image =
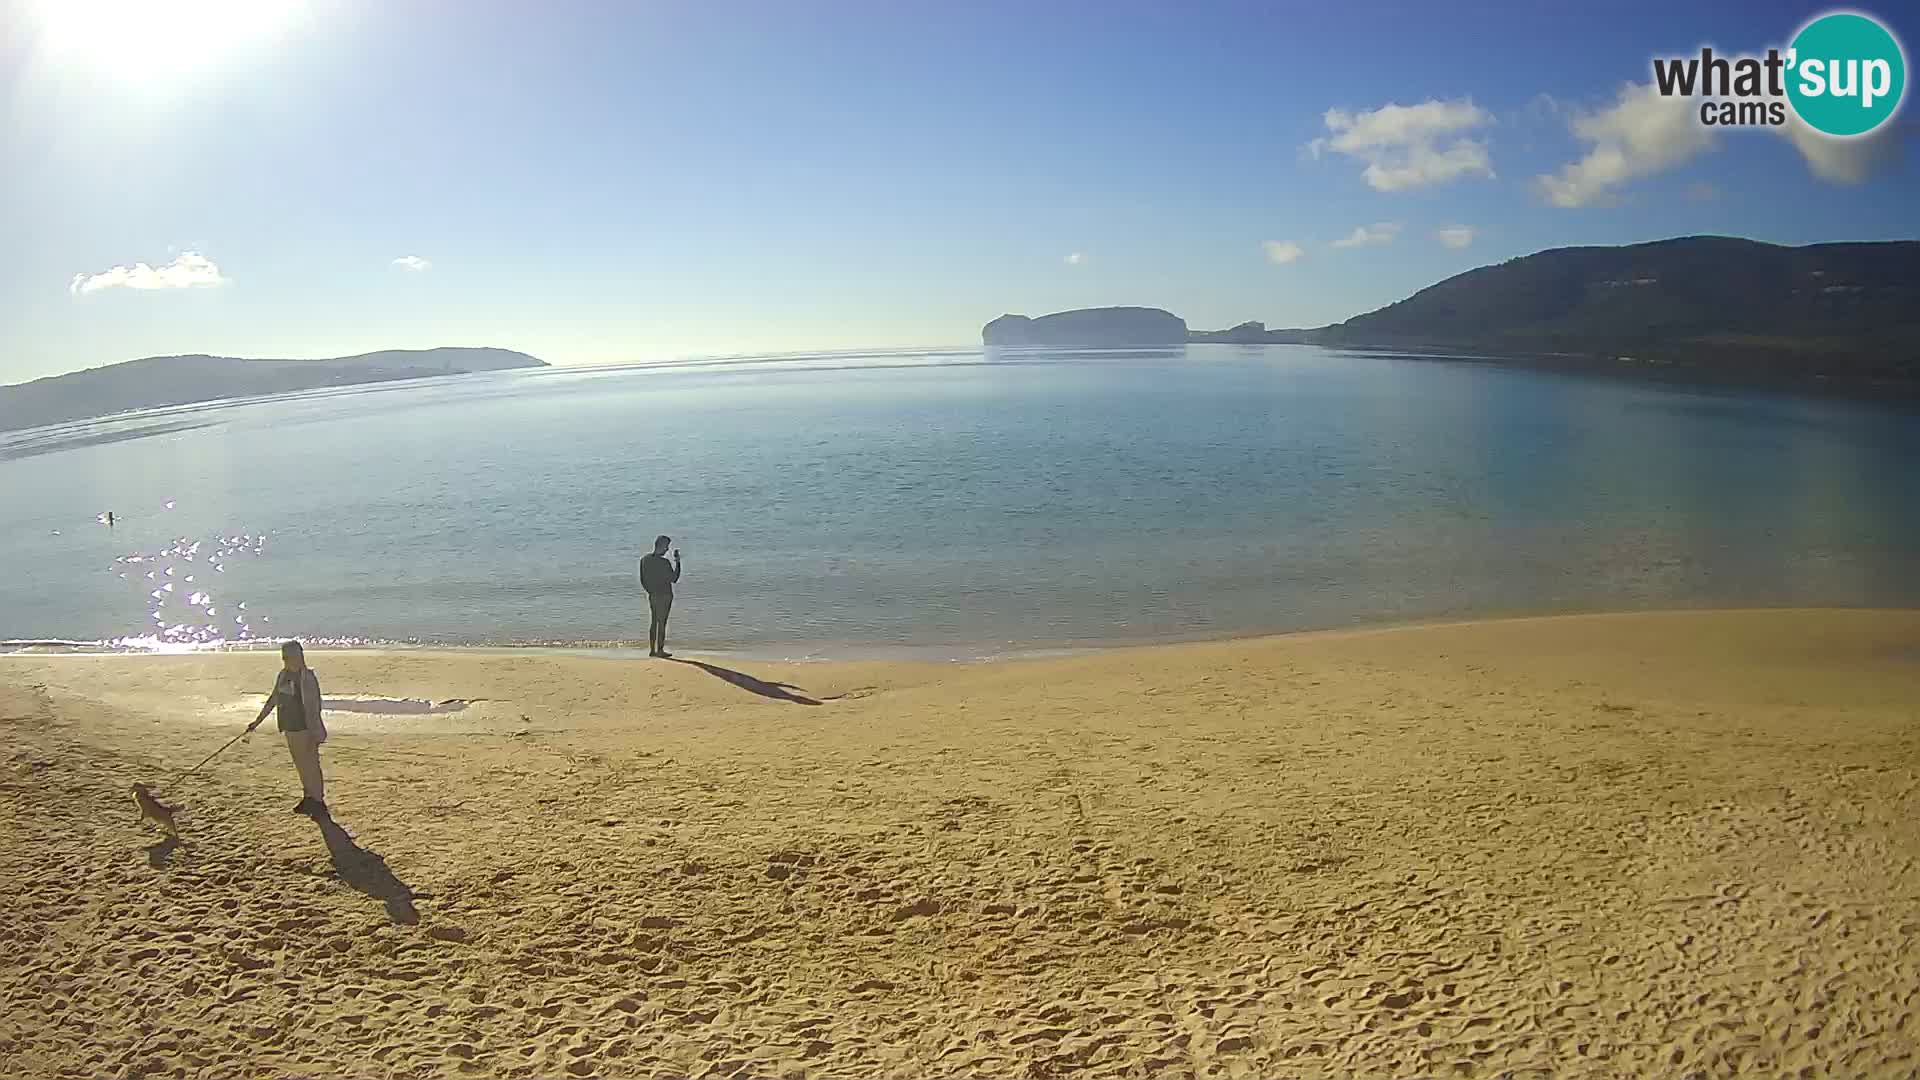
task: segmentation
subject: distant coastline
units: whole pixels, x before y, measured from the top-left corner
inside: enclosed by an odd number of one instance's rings
[[[136,410],[204,403],[217,400],[325,388],[496,371],[548,367],[547,363],[524,353],[495,348],[446,347],[420,350],[391,350],[327,359],[254,359],[200,355],[151,357],[0,387],[0,432],[96,418]]]
[[[1223,330],[1192,330],[1178,315],[1156,308],[1094,308],[1031,317],[1004,314],[982,328],[987,347],[1159,347],[1175,340],[1193,344],[1299,344],[1420,354],[1428,357],[1592,374],[1845,395],[1920,399],[1920,242],[1834,243],[1789,247],[1727,237],[1695,236],[1626,246],[1553,249],[1458,274],[1385,307],[1324,327],[1271,329],[1254,320]]]

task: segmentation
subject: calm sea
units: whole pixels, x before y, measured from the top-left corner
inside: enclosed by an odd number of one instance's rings
[[[1038,353],[1012,358],[969,351],[831,355],[476,376],[193,407],[0,436],[0,637],[134,644],[281,637],[471,644],[631,642],[646,635],[634,564],[656,533],[672,533],[687,562],[673,624],[675,648],[790,657],[915,654],[973,657],[1081,646],[1483,614],[1736,605],[1920,605],[1920,418],[1870,405],[1668,387],[1297,347],[1199,346],[1177,351]]]

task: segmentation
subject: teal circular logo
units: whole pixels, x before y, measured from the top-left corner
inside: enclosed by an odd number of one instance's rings
[[[1890,119],[1898,108],[1905,90],[1905,58],[1900,44],[1886,28],[1870,17],[1848,11],[1821,16],[1802,28],[1790,45],[1787,95],[1794,112],[1813,129],[1832,136],[1848,137],[1866,134]]]

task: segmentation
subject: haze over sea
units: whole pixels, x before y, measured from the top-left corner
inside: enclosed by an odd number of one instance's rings
[[[1920,426],[1910,414],[1866,404],[1694,389],[1289,346],[1194,346],[1173,351],[844,353],[480,375],[190,407],[0,435],[0,638],[154,645],[282,636],[437,644],[630,643],[646,634],[634,563],[657,532],[671,533],[687,559],[673,626],[676,649],[787,657],[910,655],[969,658],[1074,647],[1490,614],[1709,606],[1920,605]]]

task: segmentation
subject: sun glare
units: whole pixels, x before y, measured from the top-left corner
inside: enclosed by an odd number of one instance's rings
[[[40,0],[35,4],[42,56],[63,66],[83,66],[101,74],[132,81],[146,80],[158,72],[177,74],[201,70],[288,26],[301,0]]]

